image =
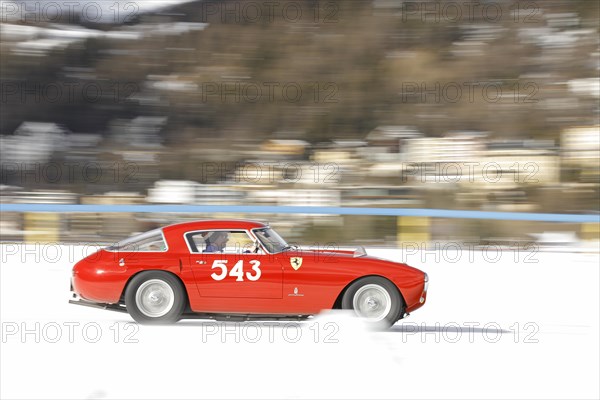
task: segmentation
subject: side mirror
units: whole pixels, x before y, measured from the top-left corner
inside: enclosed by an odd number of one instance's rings
[[[362,246],[359,246],[355,251],[353,255],[353,257],[357,258],[358,257],[362,257],[367,255],[366,249]]]

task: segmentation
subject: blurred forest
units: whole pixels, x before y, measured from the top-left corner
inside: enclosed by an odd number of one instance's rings
[[[139,16],[122,24],[79,22],[83,27],[108,32],[131,31],[142,25],[178,22],[209,23],[206,28],[177,32],[148,31],[136,40],[123,40],[112,36],[94,37],[38,58],[14,51],[3,31],[0,65],[4,92],[0,123],[1,134],[11,134],[25,121],[50,121],[64,126],[73,132],[109,134],[112,121],[121,118],[130,119],[140,115],[169,118],[160,133],[168,145],[184,147],[189,139],[206,137],[231,140],[281,138],[305,139],[313,143],[338,138],[361,138],[380,125],[413,126],[430,137],[457,130],[484,131],[503,138],[556,138],[566,126],[597,122],[597,99],[582,100],[569,90],[566,81],[598,75],[598,1],[551,0],[542,2],[497,2],[503,14],[495,19],[494,12],[466,14],[457,19],[455,10],[440,8],[438,15],[421,14],[400,1],[375,1],[281,2],[270,16],[262,2],[254,2],[263,14],[260,19],[242,2],[209,2],[224,8],[217,11],[198,1]],[[58,100],[39,99],[40,93],[52,83],[66,89],[72,83],[93,83],[104,95],[86,99],[81,90],[74,90],[75,97],[59,96]],[[502,87],[502,98],[491,101],[481,93],[486,82]],[[26,85],[27,95],[9,95],[7,83]],[[432,92],[423,96],[406,95],[416,85]],[[556,33],[576,32],[562,44]],[[297,19],[292,8],[285,9],[290,2],[303,14]],[[419,8],[429,5],[442,2],[417,2]],[[456,85],[462,88],[462,96],[457,100]],[[33,26],[49,26],[43,20]],[[468,100],[470,86],[473,100]]]

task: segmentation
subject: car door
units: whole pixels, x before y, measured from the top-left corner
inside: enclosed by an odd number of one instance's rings
[[[222,230],[218,231],[205,231],[189,232],[184,235],[190,249],[190,265],[199,294],[203,297],[277,299],[282,298],[283,276],[282,266],[278,259],[261,251],[255,252],[256,248],[254,243],[246,231],[227,231]],[[229,236],[228,244],[220,250],[216,240],[210,243],[210,239],[222,234],[225,231]]]

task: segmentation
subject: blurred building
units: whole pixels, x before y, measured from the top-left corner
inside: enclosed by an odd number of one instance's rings
[[[136,15],[91,20],[77,11],[76,18],[50,20],[34,13],[25,18],[3,2],[0,26],[0,195],[2,203],[159,204],[304,206],[410,207],[478,210],[597,213],[600,188],[598,2],[552,0],[505,11],[495,19],[463,9],[461,21],[444,14],[443,1],[410,2],[383,0],[331,3],[337,7],[335,21],[325,21],[321,2],[292,2],[305,9],[297,22],[280,15],[254,21],[235,13],[239,4],[223,1],[228,15],[203,15],[205,1],[159,1],[140,4]],[[349,242],[355,234],[372,241],[395,242],[402,229],[427,237],[473,236],[494,237],[537,228],[510,223],[404,220],[374,217],[275,217],[293,235],[331,239],[332,229],[352,225],[340,238]],[[65,233],[59,239],[79,237],[112,239],[154,224],[199,217],[195,215],[20,215],[2,213],[2,233],[19,236],[29,231],[56,239],[55,228]]]

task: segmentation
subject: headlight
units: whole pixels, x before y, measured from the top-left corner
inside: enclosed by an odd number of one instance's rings
[[[428,289],[428,285],[429,279],[427,273],[424,273],[424,286],[422,294],[420,299],[420,303],[423,304],[425,301],[425,297]]]

